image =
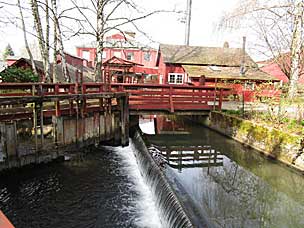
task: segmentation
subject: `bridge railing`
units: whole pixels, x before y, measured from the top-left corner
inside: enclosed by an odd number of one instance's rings
[[[86,85],[80,86],[79,84],[71,83],[55,83],[57,84],[49,83],[0,83],[0,121],[4,120],[19,119],[27,119],[32,118],[35,107],[39,106],[42,110],[45,117],[68,115],[70,116],[76,114],[84,115],[89,112],[93,112],[103,110],[110,105],[115,108],[120,109],[117,105],[120,98],[127,95],[124,93],[100,93],[99,91],[94,94],[86,92]]]
[[[173,112],[176,110],[210,110],[215,109],[220,110],[223,102],[229,93],[229,88],[218,88],[207,86],[174,85],[154,84],[134,84],[116,83],[110,85],[111,92],[128,92],[130,109],[137,110],[166,110]],[[0,83],[0,96],[47,96],[54,95],[77,94],[91,94],[104,92],[104,83],[84,83],[80,85],[76,83],[7,83]]]
[[[112,91],[124,91],[129,93],[129,103],[131,109],[140,110],[167,110],[173,112],[176,110],[202,110],[221,109],[222,105],[224,92],[225,88],[215,89],[214,87],[200,86],[176,85],[143,84],[112,84]]]
[[[70,94],[74,94],[75,92],[75,88],[77,88],[77,85],[73,83],[0,83],[0,96],[6,96],[10,97],[14,96],[18,97],[19,96],[44,96],[51,95]]]

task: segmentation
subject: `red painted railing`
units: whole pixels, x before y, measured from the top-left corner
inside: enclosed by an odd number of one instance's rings
[[[119,84],[111,84],[111,92],[129,92],[129,104],[131,110],[142,110],[146,111],[161,110],[166,110],[172,112],[179,110],[185,111],[221,109],[224,96],[227,94],[228,89],[222,88],[216,88],[208,86],[169,85],[151,84]],[[4,97],[15,96],[43,96],[73,94],[91,94],[104,92],[104,83],[83,83],[82,85],[71,83],[58,84],[38,83],[0,83],[0,96]]]
[[[111,84],[111,92],[129,92],[129,106],[131,110],[142,110],[146,111],[155,110],[166,110],[172,112],[179,111],[206,110],[221,109],[224,95],[224,91],[228,90],[223,88],[215,89],[214,87],[200,86],[176,85],[145,84]],[[85,93],[96,93],[100,90],[101,86],[95,83],[87,83],[83,85]]]

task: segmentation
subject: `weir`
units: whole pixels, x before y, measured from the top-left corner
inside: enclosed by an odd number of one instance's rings
[[[163,227],[177,228],[185,228],[196,227],[192,222],[189,217],[186,213],[178,198],[173,191],[169,183],[161,170],[160,166],[158,165],[149,152],[145,144],[138,131],[135,134],[133,142],[134,142],[135,148],[134,152],[136,156],[143,175],[148,184],[151,188],[152,192],[156,199],[156,203],[161,212],[162,221],[165,223]]]

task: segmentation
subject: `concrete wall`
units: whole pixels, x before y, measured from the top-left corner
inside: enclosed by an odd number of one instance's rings
[[[206,126],[223,134],[249,146],[260,151],[261,152],[270,157],[278,160],[299,170],[304,171],[304,152],[303,154],[304,142],[303,137],[296,135],[289,134],[285,132],[280,131],[274,128],[270,128],[256,124],[252,122],[218,112],[212,112],[209,117],[202,117],[198,119],[199,122]]]

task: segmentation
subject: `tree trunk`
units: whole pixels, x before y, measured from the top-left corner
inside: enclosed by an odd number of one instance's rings
[[[45,78],[47,80],[49,80],[49,65],[47,62],[48,58],[46,58],[46,47],[43,32],[42,26],[39,13],[37,0],[31,0],[30,2],[31,4],[32,14],[34,18],[34,23],[35,29],[37,33],[38,42],[41,55],[43,63]]]
[[[64,77],[65,82],[70,82],[70,79],[67,68],[66,60],[64,52],[64,48],[62,39],[61,30],[59,23],[57,5],[57,0],[53,0],[51,1],[54,15],[54,26],[56,26],[56,35],[59,53],[60,53],[61,59],[62,72]],[[55,32],[55,29],[54,30]]]
[[[55,20],[54,21],[54,45],[53,62],[53,67],[52,78],[53,83],[57,83],[57,45],[58,41],[57,36],[57,26]]]
[[[95,62],[96,60],[95,69],[95,81],[98,81],[103,82],[102,69],[102,61],[103,45],[103,41],[104,23],[103,4],[103,0],[98,0],[97,5],[97,30],[96,39],[97,43],[96,52]]]
[[[27,38],[26,29],[25,25],[24,18],[21,6],[20,0],[17,1],[19,2],[17,2],[20,14],[22,26],[23,33],[25,45],[25,47],[29,56],[29,58],[31,62],[33,73],[38,76],[38,74],[33,56],[31,50],[30,50]]]
[[[49,82],[50,82],[51,77],[50,76],[50,62],[49,58],[50,44],[49,40],[50,36],[50,31],[49,14],[49,0],[45,0],[45,4],[46,20],[46,27],[45,48],[44,52],[45,64],[45,69],[46,81]]]
[[[293,99],[297,94],[297,83],[299,76],[299,68],[300,56],[302,40],[303,17],[303,6],[304,6],[302,1],[297,1],[296,6],[296,11],[294,17],[294,23],[292,39],[291,48],[291,61],[290,80],[288,94],[288,98]]]

